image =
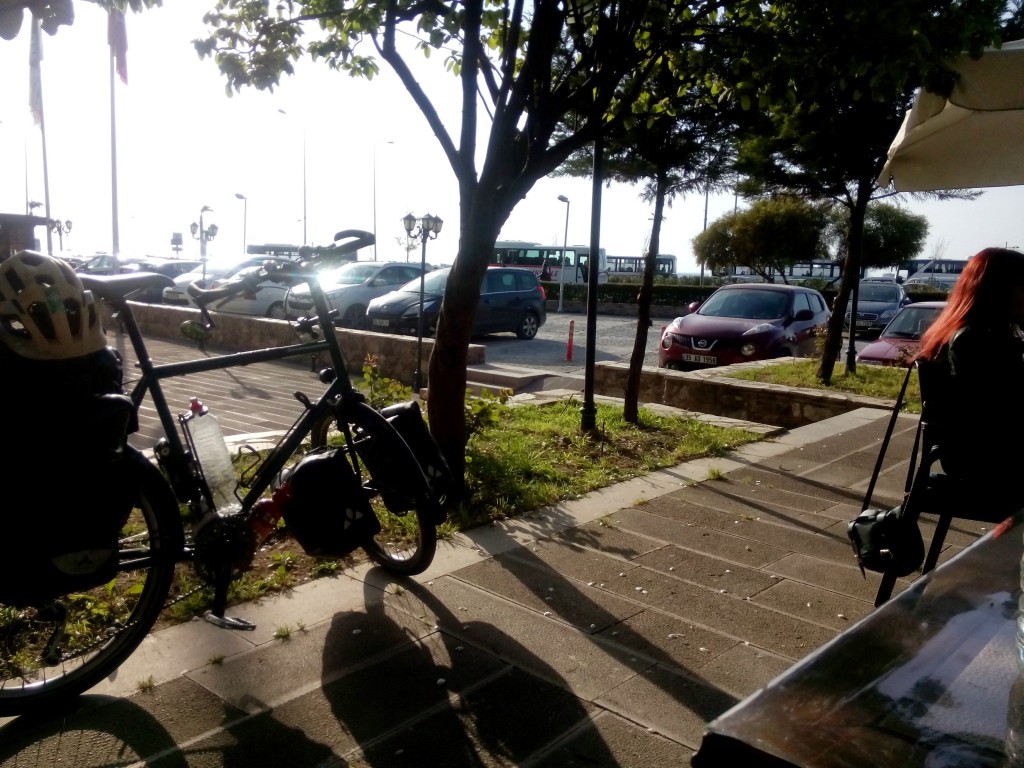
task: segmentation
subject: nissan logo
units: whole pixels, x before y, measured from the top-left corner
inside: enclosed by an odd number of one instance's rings
[[[705,339],[701,339],[696,342],[697,347],[702,348],[707,348],[708,344],[707,340]]]

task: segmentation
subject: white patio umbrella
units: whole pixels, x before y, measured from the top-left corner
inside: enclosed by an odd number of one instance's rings
[[[921,88],[888,152],[888,159],[878,179],[879,186],[887,187],[891,181],[898,192],[1003,186],[1024,184],[1024,39],[1003,44],[1000,49],[988,48],[977,61],[964,54],[952,66],[961,75],[948,99]]]

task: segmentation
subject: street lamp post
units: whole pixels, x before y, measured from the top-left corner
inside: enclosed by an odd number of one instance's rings
[[[247,197],[241,193],[235,193],[235,197],[243,201],[243,253],[247,253]]]
[[[60,252],[63,252],[63,235],[70,234],[72,227],[72,223],[70,219],[63,222],[54,219],[49,222],[50,230],[58,235]]]
[[[570,200],[565,195],[559,195],[557,199],[566,204],[565,229],[563,241],[563,249],[560,260],[559,285],[559,296],[557,312],[563,312],[564,277],[566,253],[567,249],[567,236],[570,204]]]
[[[190,225],[190,230],[193,238],[199,240],[200,246],[200,257],[203,267],[203,278],[205,281],[206,275],[206,268],[207,254],[206,243],[215,238],[219,227],[215,224],[210,224],[208,227],[204,225],[204,214],[207,212],[212,212],[213,209],[204,205],[201,210],[198,224],[194,222]]]
[[[415,392],[419,393],[423,386],[422,365],[422,352],[424,312],[424,286],[426,267],[426,248],[428,239],[435,239],[441,230],[443,222],[441,218],[427,214],[418,220],[410,213],[403,217],[403,224],[408,236],[413,239],[420,238],[422,242],[420,291],[417,330],[417,359],[413,387]]]

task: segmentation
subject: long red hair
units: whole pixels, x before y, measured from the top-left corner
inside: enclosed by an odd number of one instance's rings
[[[1009,325],[1011,321],[1011,292],[1015,287],[1024,283],[1024,254],[1017,251],[1003,248],[986,248],[969,259],[949,296],[946,306],[922,337],[917,359],[932,360],[960,327],[969,324],[992,327],[1002,324]]]

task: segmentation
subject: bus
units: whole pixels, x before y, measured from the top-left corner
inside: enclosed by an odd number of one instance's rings
[[[531,269],[540,279],[551,282],[578,283],[587,283],[589,267],[591,263],[589,246],[571,245],[565,248],[524,241],[497,241],[495,245],[495,255],[491,265],[517,266]],[[608,283],[608,257],[602,247],[598,259],[598,283]]]
[[[830,284],[837,284],[842,277],[843,261],[815,260],[810,262],[795,263],[787,266],[781,271],[773,269],[768,272],[772,282],[793,284],[808,281],[816,281],[820,280]],[[764,282],[764,278],[759,274],[747,266],[735,266],[721,271],[716,275],[728,282]]]
[[[633,275],[642,274],[646,256],[607,256],[609,275]],[[655,257],[655,276],[668,277],[675,277],[677,272],[677,260],[675,256],[667,254],[660,254]]]
[[[903,264],[908,274],[904,284],[908,286],[919,285],[928,285],[948,292],[954,286],[967,263],[967,259],[914,259]]]

